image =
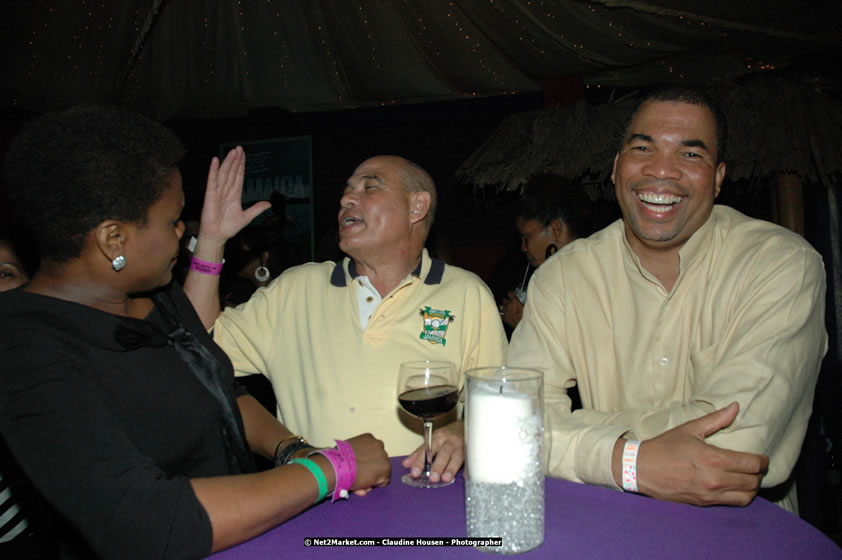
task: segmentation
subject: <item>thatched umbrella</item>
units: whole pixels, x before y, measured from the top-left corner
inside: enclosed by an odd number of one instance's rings
[[[828,85],[817,80],[794,76],[771,77],[763,75],[742,80],[737,83],[724,83],[713,86],[710,92],[722,103],[729,125],[729,144],[727,156],[730,180],[762,181],[784,174],[795,174],[803,180],[826,185],[833,185],[833,175],[842,172],[842,103],[828,92]]]
[[[729,125],[729,143],[726,157],[730,180],[747,180],[756,185],[769,185],[772,189],[773,212],[777,221],[799,233],[804,234],[802,194],[802,181],[824,185],[830,189],[838,188],[838,176],[842,170],[842,103],[828,91],[829,84],[816,79],[789,75],[757,75],[732,83],[722,83],[712,86],[711,92],[723,106]]]
[[[794,174],[807,181],[829,185],[834,175],[842,171],[842,103],[827,92],[826,85],[814,80],[796,77],[771,78],[761,74],[738,82],[724,82],[711,87],[711,92],[721,103],[729,121],[729,147],[727,157],[730,180],[764,181],[783,174]],[[604,182],[610,173],[611,162],[630,109],[635,103],[634,98],[627,97],[621,100],[600,105],[591,105],[583,101],[571,106],[518,113],[507,118],[487,141],[474,152],[456,171],[457,177],[478,187],[494,186],[503,190],[519,189],[532,175],[555,174],[569,178],[587,177],[592,182]]]
[[[604,182],[610,173],[612,162],[631,104],[629,99],[598,105],[592,105],[582,101],[570,106],[518,113],[505,119],[491,137],[470,156],[456,171],[456,177],[477,187],[493,186],[500,190],[515,190],[520,188],[534,175],[553,174],[568,178],[577,178],[587,174],[595,184]]]

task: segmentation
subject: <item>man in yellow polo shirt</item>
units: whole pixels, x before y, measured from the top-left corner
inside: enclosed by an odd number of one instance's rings
[[[377,156],[362,162],[347,181],[338,216],[340,247],[349,257],[340,262],[311,263],[290,269],[244,304],[221,312],[213,325],[214,339],[230,357],[238,374],[262,373],[271,380],[278,404],[278,415],[284,424],[318,446],[332,445],[333,440],[362,432],[376,432],[390,456],[412,454],[405,463],[418,476],[424,463],[420,433],[410,420],[401,415],[397,403],[397,376],[400,363],[412,360],[445,360],[454,362],[462,373],[473,367],[502,364],[507,342],[494,299],[486,285],[472,273],[431,258],[423,247],[435,215],[436,191],[432,178],[420,167],[398,156]],[[221,197],[216,217],[205,207],[195,257],[213,262],[221,261],[221,245],[248,216],[239,209],[238,199]],[[434,430],[431,479],[451,480],[463,463],[463,430],[461,420]],[[211,295],[214,276],[191,272],[184,286],[208,326],[219,311]],[[233,216],[226,216],[222,208],[230,209]]]
[[[508,362],[544,368],[550,475],[647,494],[660,499],[699,504],[748,504],[758,492],[793,512],[797,507],[791,474],[805,434],[820,364],[828,345],[824,321],[825,278],[821,256],[797,234],[714,203],[724,177],[725,123],[711,101],[699,91],[669,88],[653,94],[639,106],[627,128],[611,174],[624,218],[586,239],[573,242],[548,259],[533,275],[522,320],[511,339]],[[572,412],[565,390],[577,384],[583,408]]]

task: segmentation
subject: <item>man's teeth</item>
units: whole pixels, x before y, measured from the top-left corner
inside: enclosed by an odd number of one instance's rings
[[[347,226],[358,222],[360,221],[356,218],[352,217],[346,217],[343,221],[343,225]]]
[[[676,195],[668,194],[663,194],[647,192],[638,192],[637,195],[639,199],[645,202],[656,204],[673,204],[681,201],[681,197]]]
[[[639,192],[635,195],[643,202],[645,207],[655,212],[665,212],[671,210],[674,204],[676,204],[682,201],[682,197],[670,194],[663,194],[647,192]]]

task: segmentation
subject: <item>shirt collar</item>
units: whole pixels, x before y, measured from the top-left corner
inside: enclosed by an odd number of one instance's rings
[[[708,218],[705,222],[685,243],[681,248],[679,252],[681,271],[685,270],[696,260],[701,256],[707,253],[713,242],[713,237],[716,226],[718,210],[716,205],[714,206]]]
[[[441,283],[445,268],[445,263],[438,259],[431,259],[426,248],[422,251],[421,258],[418,265],[411,275],[416,276],[423,279],[424,283],[428,285],[436,285]],[[359,275],[357,271],[355,262],[351,258],[347,257],[341,261],[336,263],[332,272],[330,280],[331,285],[335,287],[345,287],[355,278]]]
[[[71,332],[72,336],[94,347],[119,352],[130,350],[125,343],[115,338],[115,331],[121,327],[137,332],[148,332],[149,322],[162,323],[157,307],[165,292],[172,293],[180,289],[176,282],[171,282],[169,286],[153,291],[151,296],[157,305],[144,320],[116,315],[75,302],[32,293],[21,290],[11,290],[3,293],[0,321],[13,325],[19,321],[27,326],[34,325],[40,330],[52,329],[58,332]],[[59,339],[66,335],[58,334]]]
[[[696,260],[706,253],[712,245],[714,232],[716,226],[718,210],[715,204],[706,222],[695,232],[691,236],[679,250],[680,268],[680,274],[685,270]],[[654,278],[641,264],[639,258],[630,245],[626,236],[625,226],[621,218],[620,225],[622,238],[627,254],[632,260],[640,271],[644,276]]]

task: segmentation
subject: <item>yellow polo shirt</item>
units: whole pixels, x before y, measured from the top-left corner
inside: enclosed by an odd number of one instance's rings
[[[361,326],[358,299],[358,279],[353,261],[312,263],[290,269],[265,288],[259,289],[246,304],[224,310],[214,325],[214,339],[231,358],[238,375],[262,373],[271,380],[278,403],[278,418],[291,430],[304,436],[316,446],[333,446],[333,441],[368,432],[383,440],[389,456],[406,455],[422,444],[418,423],[403,421],[397,401],[397,377],[400,363],[412,360],[446,360],[454,362],[463,374],[469,368],[503,364],[507,342],[495,301],[488,287],[473,273],[430,258],[425,249],[419,267],[382,300],[372,314],[365,329]]]
[[[670,293],[643,267],[627,243],[620,220],[589,238],[574,242],[546,261],[531,279],[523,319],[513,335],[508,352],[507,364],[540,367],[545,373],[549,474],[571,480],[615,487],[611,471],[611,454],[616,438],[647,439],[738,400],[741,410],[732,425],[706,439],[714,446],[769,455],[771,464],[761,486],[768,489],[786,482],[797,459],[811,412],[814,390],[822,358],[828,347],[824,324],[825,276],[821,257],[803,238],[777,225],[747,217],[731,208],[716,205],[708,221],[680,249],[680,275]],[[584,409],[571,413],[566,388],[577,384]],[[796,511],[794,485],[776,489],[786,497],[778,504]]]

